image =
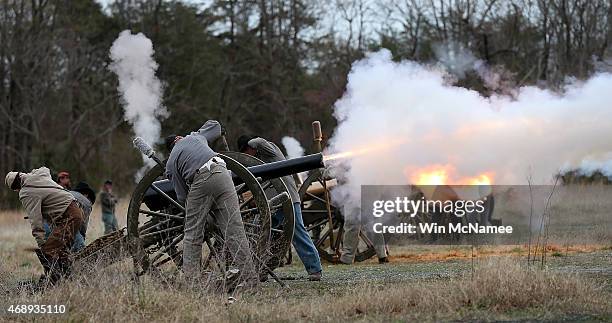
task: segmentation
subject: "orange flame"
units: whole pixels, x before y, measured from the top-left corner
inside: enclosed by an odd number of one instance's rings
[[[434,165],[414,170],[409,167],[405,169],[405,173],[411,184],[418,185],[489,185],[493,184],[494,172],[485,172],[472,177],[461,177],[455,176],[456,171],[453,165]]]
[[[424,171],[415,175],[414,183],[417,185],[442,185],[447,183],[448,179],[448,174],[446,169],[435,169],[431,171]]]

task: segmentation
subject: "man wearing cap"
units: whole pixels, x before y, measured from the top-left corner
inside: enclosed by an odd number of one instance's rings
[[[104,234],[108,234],[117,230],[118,230],[118,225],[117,220],[115,214],[115,208],[118,200],[116,198],[112,193],[113,185],[111,180],[105,180],[102,191],[100,194],[101,207],[102,215],[102,219],[104,226]]]
[[[54,284],[64,276],[70,274],[72,264],[69,257],[70,249],[74,241],[74,236],[83,223],[83,214],[72,194],[52,180],[49,169],[45,167],[32,170],[30,173],[10,172],[6,175],[5,182],[10,189],[19,192],[19,198],[28,215],[32,230],[32,234],[40,249],[36,252],[45,271],[45,275],[50,282]],[[43,226],[43,219],[52,224],[53,229],[49,237],[45,240],[45,232]]]
[[[176,135],[169,135],[165,140],[170,155],[166,164],[166,175],[173,185],[179,203],[184,204],[186,211],[184,231],[183,270],[188,279],[197,280],[200,276],[200,267],[206,222],[212,224],[216,232],[225,241],[225,248],[233,258],[225,262],[231,267],[239,267],[241,279],[255,284],[257,276],[254,268],[251,252],[242,221],[238,199],[231,176],[226,167],[225,162],[209,147],[222,136],[221,126],[217,121],[209,120],[199,130],[184,137]]]
[[[294,206],[295,216],[295,226],[292,244],[305,267],[308,274],[308,279],[312,281],[320,281],[322,274],[322,267],[318,252],[305,228],[301,211],[301,201],[296,184],[292,176],[286,176],[282,178],[286,185]],[[267,163],[279,161],[286,159],[279,147],[273,143],[263,138],[255,136],[247,136],[243,135],[238,140],[239,151],[256,157]],[[278,211],[274,216],[273,220],[273,224],[282,222],[282,212]]]
[[[70,174],[66,171],[62,171],[58,173],[57,182],[59,185],[68,190],[72,189],[71,188],[71,181]]]

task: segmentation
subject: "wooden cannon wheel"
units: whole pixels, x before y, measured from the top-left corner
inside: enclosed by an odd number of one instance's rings
[[[310,234],[321,258],[329,262],[337,262],[343,244],[344,224],[344,218],[341,211],[332,204],[330,200],[330,187],[326,186],[329,179],[326,175],[324,169],[317,169],[310,172],[300,188],[299,192],[303,205],[302,213],[306,229]],[[360,230],[359,237],[359,242],[355,256],[354,261],[359,262],[364,261],[372,257],[376,254],[374,245],[364,232]],[[308,190],[314,185],[320,185],[322,189],[314,192]]]
[[[146,173],[137,185],[132,195],[128,209],[127,220],[127,236],[128,248],[133,260],[136,273],[140,276],[153,268],[158,268],[167,263],[173,263],[180,268],[182,259],[182,247],[184,219],[185,213],[184,208],[177,202],[175,197],[167,195],[156,186],[155,182],[163,178],[164,167],[157,165]],[[235,186],[239,198],[240,210],[248,240],[256,255],[256,263],[266,262],[270,258],[269,251],[271,232],[270,222],[271,218],[270,208],[264,190],[258,181],[243,164],[226,155],[219,155],[226,163],[227,169],[234,172],[244,183]],[[145,194],[151,188],[158,193],[159,198],[165,201],[164,208],[150,209],[145,204]],[[214,237],[207,234],[208,255],[205,266],[210,265],[219,243]]]

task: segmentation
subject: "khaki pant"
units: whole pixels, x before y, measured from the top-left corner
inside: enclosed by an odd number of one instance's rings
[[[210,169],[204,168],[197,172],[191,185],[186,200],[186,214],[184,231],[183,270],[189,278],[199,278],[202,253],[202,247],[205,237],[205,229],[207,221],[213,225],[217,234],[224,240],[223,252],[217,256],[229,255],[229,259],[224,259],[228,267],[237,267],[241,272],[244,279],[250,279],[256,277],[250,247],[245,232],[239,208],[238,198],[230,175],[225,166],[219,163],[212,163]],[[207,233],[207,237],[212,235]]]
[[[69,258],[70,250],[73,244],[75,235],[79,230],[84,220],[84,217],[81,209],[77,205],[77,203],[73,201],[62,215],[51,220],[53,229],[45,243],[41,246],[41,250],[45,256],[51,259],[56,259],[65,260]]]
[[[361,210],[358,208],[345,208],[343,213],[345,220],[344,224],[343,243],[343,247],[341,253],[340,261],[344,263],[352,263],[357,252],[357,248],[359,243],[359,234],[363,229],[363,231],[373,243],[377,256],[380,258],[386,257],[385,242],[384,237],[382,233],[375,233],[370,229],[372,228],[370,219],[361,218]]]

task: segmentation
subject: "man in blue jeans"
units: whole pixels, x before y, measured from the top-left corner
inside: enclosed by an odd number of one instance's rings
[[[296,184],[292,176],[286,176],[282,178],[287,186],[295,211],[295,228],[293,238],[293,245],[307,272],[309,281],[320,281],[322,274],[322,268],[318,252],[305,228],[301,211],[301,201]],[[242,135],[238,140],[239,151],[256,157],[267,163],[279,161],[286,159],[281,150],[275,144],[260,137],[254,136],[246,136]]]

